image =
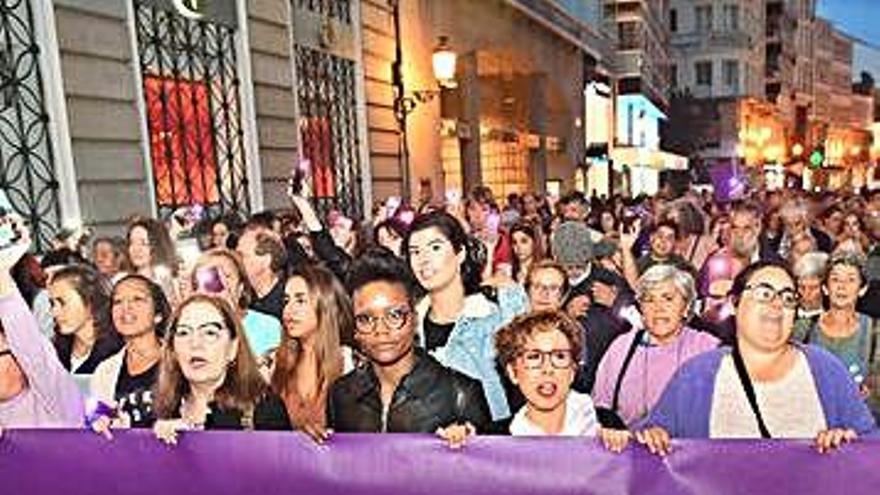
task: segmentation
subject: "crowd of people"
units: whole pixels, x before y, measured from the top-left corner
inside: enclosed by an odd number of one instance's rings
[[[467,196],[410,205],[395,198],[375,207],[367,220],[350,219],[335,210],[322,216],[307,196],[290,194],[290,209],[199,219],[185,211],[165,221],[133,217],[122,237],[60,238],[50,253],[31,255],[28,228],[13,214],[0,220],[14,235],[0,253],[0,428],[87,428],[111,438],[121,428],[152,428],[159,440],[174,444],[181,432],[206,429],[297,430],[324,444],[337,432],[416,432],[437,434],[452,447],[462,447],[472,435],[560,435],[593,437],[615,453],[640,443],[656,454],[666,454],[674,438],[811,438],[821,453],[876,432],[880,408],[880,193],[834,194],[756,190],[744,198],[723,201],[697,191],[633,198],[589,198],[575,191],[561,198],[536,194],[512,194],[500,205],[487,187],[478,187]]]

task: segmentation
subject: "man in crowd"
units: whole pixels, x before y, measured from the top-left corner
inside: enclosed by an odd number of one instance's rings
[[[263,226],[255,225],[248,225],[239,239],[236,249],[242,258],[248,279],[255,292],[256,296],[251,302],[250,309],[274,316],[281,321],[284,304],[284,275],[287,261],[285,248],[281,239],[277,233]]]

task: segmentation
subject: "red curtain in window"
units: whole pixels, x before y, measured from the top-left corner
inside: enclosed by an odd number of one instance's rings
[[[219,193],[217,185],[217,162],[215,153],[212,120],[209,103],[209,90],[204,82],[175,79],[150,75],[145,77],[144,83],[149,127],[151,155],[158,206],[205,205],[219,202]]]
[[[325,117],[307,117],[300,120],[300,131],[303,157],[310,161],[313,184],[313,196],[319,198],[330,198],[335,197],[335,183],[334,162],[332,154],[332,134],[329,119]]]

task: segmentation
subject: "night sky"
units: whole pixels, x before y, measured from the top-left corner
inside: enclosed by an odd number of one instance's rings
[[[858,75],[863,69],[872,72],[876,79],[880,80],[880,23],[877,18],[880,14],[880,0],[819,0],[817,10],[818,15],[831,20],[837,28],[872,45],[868,46],[859,43],[855,45],[854,78],[858,79]]]

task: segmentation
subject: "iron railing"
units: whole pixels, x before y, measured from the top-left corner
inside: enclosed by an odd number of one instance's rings
[[[60,225],[60,208],[54,158],[48,129],[49,117],[45,103],[39,59],[41,49],[35,34],[33,8],[30,0],[0,0],[0,186],[7,194],[15,210],[30,224],[36,250],[41,252],[51,248],[51,240]]]
[[[235,28],[218,22],[191,20],[149,0],[134,0],[137,37],[146,108],[157,209],[161,218],[166,218],[179,207],[201,205],[210,217],[230,212],[246,215],[250,210],[239,93],[240,82],[236,57]]]

